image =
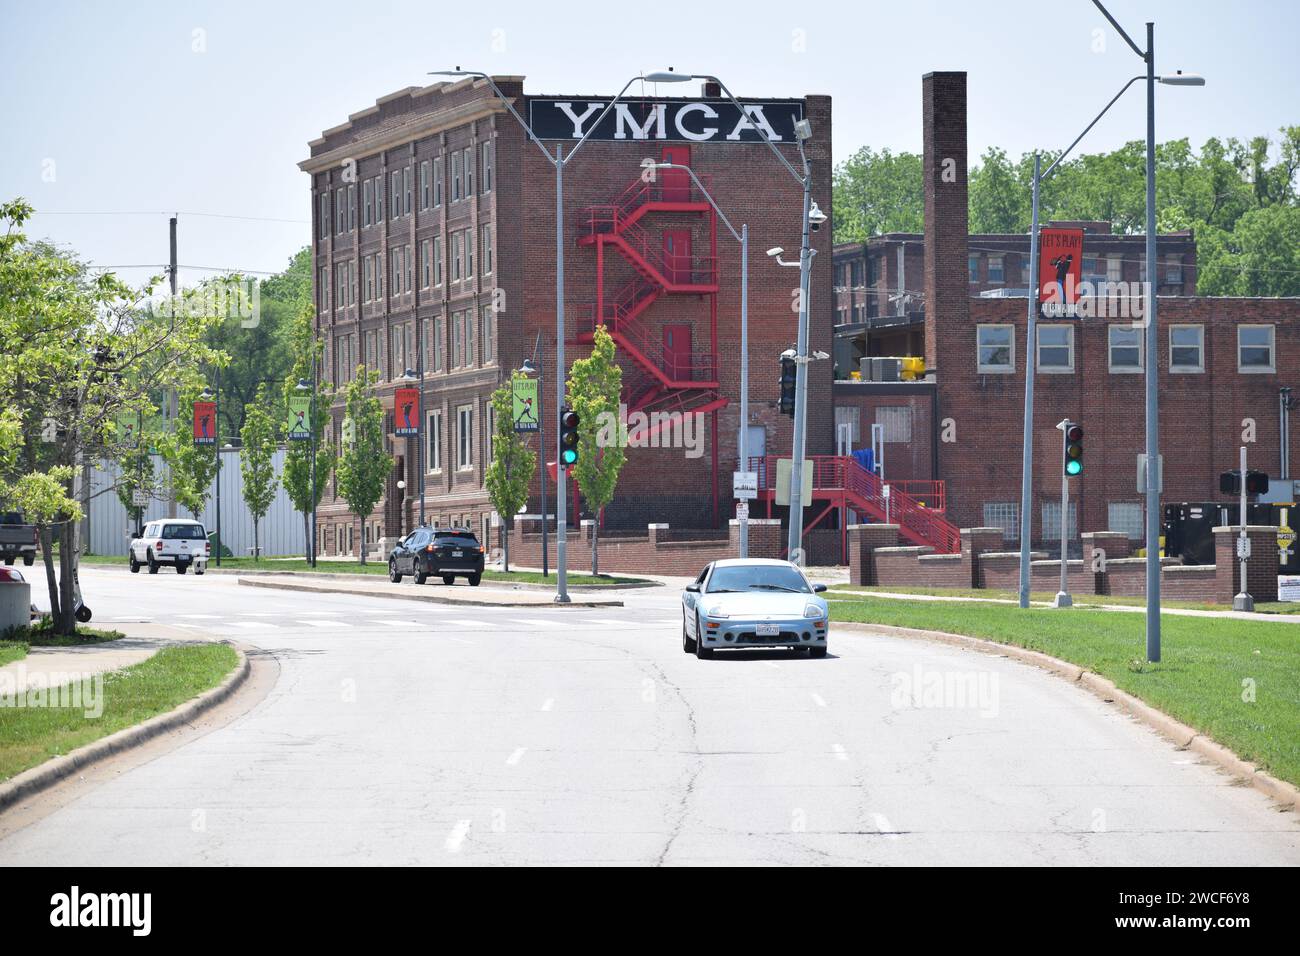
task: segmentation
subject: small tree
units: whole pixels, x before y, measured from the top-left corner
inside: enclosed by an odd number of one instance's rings
[[[135,493],[140,490],[151,497],[155,487],[155,478],[153,460],[146,442],[139,436],[135,445],[121,455],[116,462],[120,471],[114,487],[119,499],[128,512],[136,518],[137,528],[143,525],[144,508],[135,502]]]
[[[492,460],[486,471],[485,483],[490,499],[501,518],[504,531],[503,571],[509,572],[509,539],[514,515],[526,504],[530,485],[536,468],[537,456],[524,443],[514,429],[513,410],[513,381],[527,377],[516,370],[510,380],[497,389],[490,397],[494,411],[495,431],[491,438],[492,446]]]
[[[173,493],[178,504],[188,510],[196,520],[200,517],[212,492],[217,469],[217,446],[200,444],[194,442],[191,410],[194,402],[201,399],[197,388],[191,387],[180,394],[179,411],[174,420],[172,432],[159,438],[159,448],[163,458],[169,466]]]
[[[393,459],[385,447],[383,430],[384,414],[382,403],[374,394],[374,387],[379,377],[378,371],[368,371],[362,365],[347,387],[345,413],[351,425],[352,441],[343,450],[337,466],[337,483],[339,495],[347,502],[350,513],[357,517],[359,524],[371,513],[383,494],[386,481],[393,467]],[[360,525],[360,564],[366,563],[364,525]]]
[[[266,393],[261,389],[256,402],[245,407],[244,423],[241,433],[240,467],[243,480],[243,499],[252,517],[254,526],[254,560],[260,560],[260,520],[266,515],[274,499],[277,483],[273,461],[275,447],[273,419],[266,409]]]
[[[595,329],[593,349],[589,357],[573,362],[567,382],[567,402],[579,417],[579,455],[574,470],[579,487],[596,519],[592,542],[592,575],[598,574],[598,531],[601,511],[613,498],[619,475],[626,459],[621,428],[609,429],[608,422],[618,420],[622,375],[621,369],[615,361],[615,343],[602,325]],[[609,435],[612,430],[615,439],[600,447],[599,434]]]
[[[315,446],[315,497],[312,496],[312,466],[311,441],[289,441],[282,476],[282,483],[295,509],[303,515],[305,540],[311,542],[307,555],[313,554],[317,544],[313,539],[308,517],[320,504],[330,475],[336,464],[336,451],[325,440],[334,392],[328,383],[317,382],[311,392],[298,389],[299,381],[313,382],[313,366],[318,366],[322,353],[322,343],[315,335],[312,323],[315,309],[309,304],[301,310],[292,330],[295,362],[284,384],[284,404],[287,411],[292,397],[309,396],[312,401],[312,424]]]

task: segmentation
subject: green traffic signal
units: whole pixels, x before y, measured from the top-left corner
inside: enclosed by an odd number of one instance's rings
[[[1067,475],[1074,476],[1080,474],[1082,471],[1082,463],[1077,460],[1071,460],[1066,463],[1066,471]]]

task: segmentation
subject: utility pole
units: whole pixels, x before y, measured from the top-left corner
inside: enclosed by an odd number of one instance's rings
[[[1237,611],[1254,611],[1254,599],[1248,589],[1248,560],[1251,555],[1250,542],[1247,531],[1248,520],[1247,515],[1248,504],[1247,497],[1247,449],[1243,444],[1240,448],[1239,463],[1239,534],[1237,546],[1237,555],[1240,561],[1240,572],[1241,588],[1239,593],[1234,596],[1233,609]]]
[[[176,297],[178,293],[178,242],[177,237],[178,215],[173,215],[169,221],[169,283],[173,309],[175,309]],[[169,425],[173,417],[179,414],[179,396],[177,390],[173,388],[168,391],[168,407],[164,409],[163,416],[164,425]],[[169,473],[168,480],[168,493],[169,513],[174,515],[177,510],[175,495],[175,485]]]

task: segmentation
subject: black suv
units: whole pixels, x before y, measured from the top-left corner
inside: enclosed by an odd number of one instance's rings
[[[399,583],[405,575],[412,575],[417,584],[424,584],[429,576],[441,577],[445,585],[452,585],[456,577],[466,578],[471,586],[479,586],[485,563],[485,550],[471,530],[464,528],[446,528],[440,529],[418,528],[399,541],[391,553],[388,562],[390,582]]]

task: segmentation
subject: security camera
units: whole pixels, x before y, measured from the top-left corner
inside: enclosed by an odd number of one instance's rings
[[[774,247],[767,250],[766,255],[774,258],[780,256],[784,251],[783,247]]]
[[[783,359],[793,359],[797,357],[797,351],[793,348],[789,348],[782,352],[780,357]]]
[[[818,231],[821,225],[826,222],[828,217],[818,206],[814,200],[808,215],[810,228],[814,231]]]

